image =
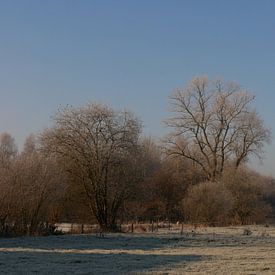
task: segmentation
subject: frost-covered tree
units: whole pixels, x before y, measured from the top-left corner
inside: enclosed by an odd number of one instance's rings
[[[172,155],[179,155],[191,160],[202,169],[209,180],[214,180],[221,175],[226,165],[233,165],[237,168],[252,155],[260,157],[265,143],[270,141],[270,131],[265,127],[263,122],[257,113],[252,107],[254,96],[235,83],[226,83],[221,80],[213,81],[209,81],[207,77],[196,77],[183,89],[178,89],[170,96],[172,117],[167,120],[167,124],[173,129],[168,139],[169,148],[168,153]]]
[[[138,178],[137,173],[138,169],[137,156],[139,153],[139,138],[141,130],[141,123],[132,113],[125,111],[121,112],[115,111],[111,108],[105,105],[95,104],[91,103],[79,108],[67,107],[59,110],[54,119],[54,126],[43,134],[42,141],[45,150],[56,155],[66,170],[73,177],[75,181],[82,184],[84,188],[89,201],[89,207],[103,230],[115,230],[117,226],[116,223],[119,209],[131,189],[131,187]]]

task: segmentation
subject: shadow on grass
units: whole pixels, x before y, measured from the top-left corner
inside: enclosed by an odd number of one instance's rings
[[[166,247],[179,241],[178,238],[174,238],[170,236],[148,235],[115,234],[110,234],[103,238],[99,238],[94,235],[65,235],[59,236],[37,237],[24,237],[18,238],[0,239],[0,247],[17,247],[28,248],[51,249],[111,249],[121,249],[126,250],[139,249],[147,251],[149,250]],[[185,241],[182,237],[179,239]]]
[[[46,274],[120,274],[139,273],[145,271],[155,270],[163,268],[167,270],[178,264],[184,265],[192,262],[201,260],[201,256],[195,255],[160,255],[125,254],[121,253],[115,254],[91,254],[71,253],[17,252],[0,252],[0,271],[7,274],[29,274],[33,273]]]

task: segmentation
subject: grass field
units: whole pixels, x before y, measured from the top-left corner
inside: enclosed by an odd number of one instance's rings
[[[130,234],[108,234],[103,238],[99,238],[95,235],[70,235],[43,237],[30,237],[7,239],[0,239],[0,273],[13,274],[30,274],[34,273],[47,274],[179,274],[275,274],[275,227],[253,226],[246,227],[198,228],[185,227],[183,235],[179,235],[179,228],[174,228],[170,231],[161,228],[158,233]],[[245,235],[244,231],[249,228],[251,235]]]

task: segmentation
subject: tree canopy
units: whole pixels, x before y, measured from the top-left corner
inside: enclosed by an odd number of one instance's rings
[[[196,77],[183,89],[178,89],[170,96],[172,117],[167,120],[167,125],[173,129],[168,138],[169,147],[167,152],[171,155],[177,155],[182,156],[191,160],[202,169],[209,180],[214,180],[221,175],[224,169],[225,165],[233,165],[237,168],[252,155],[260,157],[265,143],[269,141],[270,137],[270,133],[257,113],[252,107],[252,103],[254,98],[251,94],[236,83],[227,83],[221,80],[211,81],[206,77]]]

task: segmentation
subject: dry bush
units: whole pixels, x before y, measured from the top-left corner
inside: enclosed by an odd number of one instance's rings
[[[264,195],[264,196],[264,199],[266,203],[270,205],[271,209],[271,211],[268,217],[268,222],[274,223],[275,221],[275,178],[265,177]]]
[[[264,200],[264,188],[263,177],[246,169],[243,168],[238,170],[234,169],[227,169],[221,179],[216,182],[205,182],[190,188],[183,202],[183,210],[186,220],[193,223],[205,223],[214,225],[237,224],[243,224],[262,223],[266,221],[266,217],[271,212],[271,207]]]
[[[141,224],[137,224],[135,225],[134,226],[134,232],[139,233],[143,233],[147,231],[147,229],[145,225]]]
[[[248,228],[245,228],[243,231],[243,235],[249,236],[252,235],[252,231]]]
[[[232,223],[237,224],[242,224],[261,223],[265,222],[267,216],[271,210],[271,206],[264,201],[264,186],[263,177],[247,169],[243,168],[239,170],[235,170],[228,169],[224,174],[221,180],[232,195],[234,199],[234,203],[231,215]]]
[[[183,209],[185,220],[190,221],[194,223],[203,223],[213,225],[219,224],[223,224],[227,223],[229,216],[230,212],[233,207],[233,198],[229,191],[225,187],[225,186],[217,182],[205,182],[198,185],[192,187],[188,190],[187,197],[183,201]]]

